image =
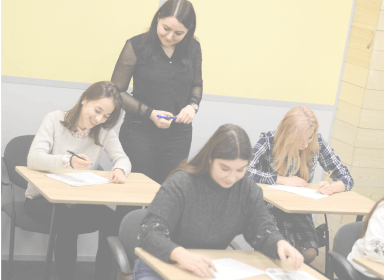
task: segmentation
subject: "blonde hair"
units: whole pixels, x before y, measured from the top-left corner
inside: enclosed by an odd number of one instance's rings
[[[292,176],[300,170],[300,177],[308,182],[309,176],[308,165],[313,165],[312,158],[318,152],[319,148],[317,140],[318,121],[314,113],[308,107],[300,105],[293,108],[288,111],[279,125],[274,138],[274,149],[272,153],[274,160],[274,170],[281,176]],[[314,130],[313,139],[305,149],[300,154],[300,147],[306,133],[313,128]],[[290,166],[292,167],[290,174],[288,174]]]

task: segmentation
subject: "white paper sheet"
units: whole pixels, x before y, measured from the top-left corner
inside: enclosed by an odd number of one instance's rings
[[[95,174],[91,172],[80,172],[78,173],[62,173],[46,174],[48,177],[67,184],[78,187],[81,186],[85,186],[102,184],[106,184],[110,182],[109,180],[105,178]]]
[[[248,265],[244,263],[231,258],[223,258],[219,259],[212,260],[216,268],[217,272],[213,271],[216,277],[210,279],[217,280],[235,280],[244,279],[265,274],[265,272],[261,270],[257,269],[252,266]]]
[[[275,189],[281,190],[283,191],[292,193],[306,197],[314,199],[320,199],[326,197],[328,197],[328,195],[321,194],[321,193],[316,190],[311,189],[303,187],[296,187],[284,185],[271,185],[267,187],[269,187]]]
[[[304,271],[291,271],[279,269],[270,268],[266,270],[266,275],[272,279],[273,280],[317,280],[319,279],[315,277]]]

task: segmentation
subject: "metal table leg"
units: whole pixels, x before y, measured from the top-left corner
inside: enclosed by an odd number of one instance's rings
[[[329,266],[329,260],[328,256],[329,248],[329,231],[328,227],[327,218],[326,214],[324,214],[326,227],[325,236],[326,240],[325,261],[325,276],[328,277],[329,277],[329,270],[328,272]]]
[[[51,221],[50,232],[49,236],[47,252],[46,257],[46,267],[44,279],[47,280],[49,280],[50,276],[51,269],[53,256],[53,253],[55,238],[56,237],[54,229],[54,220],[55,214],[56,204],[53,204],[52,216]]]

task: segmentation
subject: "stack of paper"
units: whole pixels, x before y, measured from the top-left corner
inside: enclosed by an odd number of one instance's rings
[[[328,195],[326,195],[322,194],[316,190],[311,189],[303,187],[297,187],[282,185],[271,185],[268,187],[275,189],[281,190],[283,191],[292,193],[300,195],[306,197],[314,199],[320,199],[326,197],[328,197]]]
[[[46,176],[56,180],[76,187],[83,186],[95,185],[102,184],[106,184],[110,182],[109,180],[105,178],[95,174],[91,172],[80,172],[78,173],[62,173],[46,174]]]

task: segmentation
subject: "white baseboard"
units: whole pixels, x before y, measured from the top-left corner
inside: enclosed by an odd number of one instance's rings
[[[16,261],[45,261],[46,258],[45,255],[14,255],[14,258],[12,258]],[[77,261],[84,262],[94,262],[95,260],[95,256],[78,256],[77,259]],[[1,256],[1,260],[9,260],[8,255],[5,255],[5,254]]]

